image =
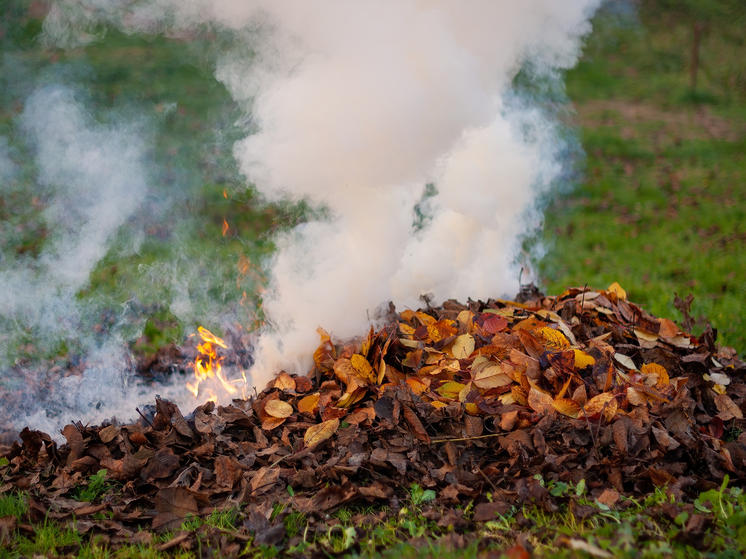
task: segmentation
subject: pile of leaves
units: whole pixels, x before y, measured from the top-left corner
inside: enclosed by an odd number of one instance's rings
[[[616,283],[603,292],[572,288],[554,298],[531,292],[515,301],[455,302],[394,315],[388,324],[358,340],[338,344],[322,329],[312,371],[306,377],[281,372],[258,397],[221,407],[209,402],[185,416],[174,404],[158,398],[153,413],[142,412],[138,423],[95,426],[68,424],[62,431],[67,443],[59,447],[49,435],[24,428],[14,445],[0,448],[8,464],[1,470],[0,493],[28,491],[32,514],[57,519],[77,519],[77,530],[101,532],[112,545],[153,537],[152,533],[179,530],[188,519],[239,505],[246,506],[239,534],[221,548],[222,554],[238,553],[243,542],[290,545],[281,516],[295,510],[305,514],[312,528],[322,533],[333,521],[328,514],[343,505],[378,504],[382,515],[395,514],[413,484],[433,493],[444,518],[461,505],[474,504],[472,522],[491,520],[523,502],[554,510],[558,506],[543,481],[586,486],[592,496],[613,507],[622,495],[644,495],[660,487],[681,498],[718,487],[726,475],[738,486],[746,474],[746,437],[743,412],[746,408],[745,364],[730,349],[717,347],[712,329],[695,338],[669,320],[654,317],[627,299],[625,291]],[[101,499],[82,503],[76,491],[102,469],[103,480],[118,487]],[[162,549],[195,547],[189,533],[182,532],[162,545]]]

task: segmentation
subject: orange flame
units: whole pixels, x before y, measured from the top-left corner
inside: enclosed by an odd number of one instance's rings
[[[193,364],[195,379],[194,383],[186,382],[186,388],[194,394],[195,398],[199,398],[200,386],[203,382],[207,381],[213,386],[220,388],[230,395],[238,396],[238,389],[237,384],[241,386],[241,396],[245,397],[247,382],[245,373],[241,371],[242,379],[228,380],[225,376],[222,365],[223,357],[218,355],[218,348],[228,349],[228,345],[222,339],[200,325],[198,331],[202,342],[196,346],[199,353]],[[218,397],[211,387],[206,389],[207,400],[218,402]],[[210,382],[213,378],[219,382]]]
[[[229,225],[225,218],[223,220],[222,230],[222,234],[224,237],[227,233],[229,229]]]

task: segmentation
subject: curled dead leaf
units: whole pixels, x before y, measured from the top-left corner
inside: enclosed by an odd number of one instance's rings
[[[338,428],[340,423],[338,418],[334,418],[312,426],[307,429],[304,435],[304,442],[307,447],[313,447],[330,438],[335,433]]]

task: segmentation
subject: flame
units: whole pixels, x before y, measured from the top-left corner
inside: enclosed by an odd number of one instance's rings
[[[195,383],[187,382],[186,387],[197,399],[200,394],[200,385],[207,381],[211,386],[204,390],[207,400],[217,402],[218,397],[213,388],[221,389],[229,395],[239,397],[239,386],[241,390],[241,397],[245,398],[248,384],[245,373],[241,371],[241,379],[228,380],[225,376],[222,365],[223,357],[218,354],[218,348],[229,349],[224,340],[203,327],[199,325],[198,332],[202,342],[196,346],[199,353],[193,364],[195,379]]]
[[[222,192],[223,197],[226,199],[228,199],[227,189],[226,191],[225,187]]]
[[[227,233],[229,229],[229,225],[226,219],[224,217],[222,227],[222,234],[224,237]]]

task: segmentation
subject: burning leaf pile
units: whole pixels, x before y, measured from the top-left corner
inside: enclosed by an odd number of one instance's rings
[[[378,503],[393,515],[412,484],[435,492],[438,507],[475,502],[473,521],[491,520],[517,503],[530,502],[552,510],[555,500],[537,479],[586,485],[593,496],[614,504],[621,494],[643,495],[660,486],[680,497],[715,487],[726,475],[740,484],[746,474],[746,437],[743,414],[746,404],[745,364],[729,349],[716,347],[711,329],[696,338],[628,301],[624,290],[615,283],[603,292],[572,288],[556,298],[528,294],[518,302],[499,300],[461,304],[449,300],[440,307],[392,314],[392,322],[360,340],[337,344],[324,330],[308,377],[281,372],[259,396],[220,407],[210,400],[185,417],[174,404],[158,398],[154,411],[133,424],[92,427],[72,423],[61,431],[68,443],[59,447],[47,434],[26,429],[20,435],[22,442],[1,449],[9,464],[2,469],[2,491],[29,490],[33,514],[61,519],[77,518],[78,529],[99,531],[112,543],[152,537],[150,531],[178,530],[188,518],[245,503],[246,520],[237,530],[248,542],[291,545],[281,518],[294,510],[306,514],[313,529],[324,534],[332,521],[327,514],[345,504]],[[119,488],[97,504],[72,500],[74,490],[101,468]],[[180,533],[164,546],[194,548],[194,537]],[[238,551],[238,542],[223,548],[225,555]],[[91,514],[106,512],[105,520],[93,520]]]

